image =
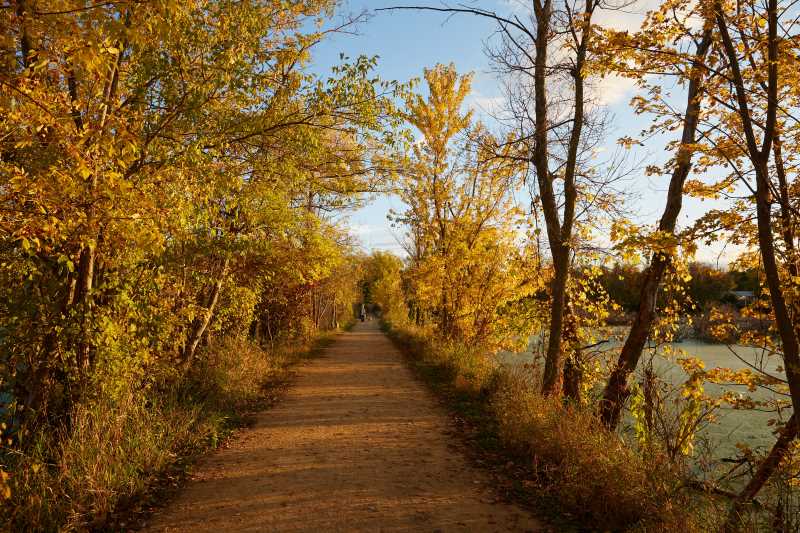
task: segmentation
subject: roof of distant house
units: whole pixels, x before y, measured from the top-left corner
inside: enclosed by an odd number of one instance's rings
[[[738,298],[751,298],[755,295],[753,291],[746,291],[738,290],[740,291],[733,290],[735,291],[729,291]]]

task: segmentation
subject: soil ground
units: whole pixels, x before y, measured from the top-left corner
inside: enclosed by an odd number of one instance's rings
[[[373,321],[359,324],[350,332],[344,333],[315,360],[300,370],[296,381],[279,405],[258,415],[255,424],[223,450],[218,451],[199,464],[184,489],[171,504],[153,517],[148,531],[236,532],[241,531],[312,532],[355,531],[471,531],[545,531],[545,527],[524,509],[497,499],[487,473],[469,464],[459,449],[451,421],[436,401],[411,375],[393,344]]]

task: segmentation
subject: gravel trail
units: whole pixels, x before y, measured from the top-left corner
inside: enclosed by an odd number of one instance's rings
[[[177,499],[151,519],[149,531],[226,532],[253,531],[297,532],[392,531],[451,532],[546,531],[543,525],[522,508],[496,500],[487,474],[471,466],[458,450],[451,435],[454,430],[445,412],[405,367],[397,350],[373,321],[359,324],[351,331],[338,336],[321,357],[300,368],[298,378],[278,405],[258,415],[255,425],[242,433],[230,446],[211,455],[198,466]]]

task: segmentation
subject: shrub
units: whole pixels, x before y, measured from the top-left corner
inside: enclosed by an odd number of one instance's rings
[[[243,339],[228,337],[212,342],[201,355],[201,361],[183,381],[182,386],[167,393],[152,384],[130,392],[122,399],[101,398],[78,404],[70,418],[72,427],[63,426],[29,437],[26,447],[3,450],[2,462],[10,472],[10,498],[5,501],[4,520],[10,530],[80,530],[104,527],[113,513],[136,501],[179,462],[217,444],[243,408],[261,396],[264,383],[286,363],[288,349],[271,355]]]
[[[501,440],[516,453],[530,460],[544,490],[554,496],[565,509],[581,521],[601,530],[618,530],[634,527],[662,530],[669,524],[681,524],[682,531],[692,531],[694,526],[684,513],[687,506],[695,507],[692,495],[685,491],[684,475],[662,455],[643,456],[616,435],[603,429],[593,412],[572,403],[564,404],[561,400],[542,396],[529,385],[529,381],[519,374],[510,371],[502,373],[493,402],[493,409],[498,423]]]
[[[205,403],[209,403],[220,409],[240,408],[257,398],[265,381],[281,363],[287,349],[277,351],[270,355],[259,347],[243,338],[226,336],[213,341],[194,366],[189,383],[195,395],[202,397]]]
[[[438,370],[436,382],[468,392],[475,392],[476,401],[485,402],[489,420],[480,421],[490,426],[482,430],[496,431],[499,445],[505,454],[528,466],[535,477],[535,495],[557,503],[559,513],[567,513],[580,523],[594,530],[667,531],[704,532],[717,530],[725,515],[725,506],[714,507],[715,502],[702,493],[689,488],[689,475],[682,467],[671,462],[665,454],[652,451],[646,453],[630,445],[617,435],[605,430],[589,408],[540,395],[528,368],[499,366],[494,359],[477,350],[432,340],[426,330],[413,326],[389,329],[391,336],[417,359]]]
[[[453,385],[462,390],[484,391],[492,385],[499,367],[496,359],[486,354],[480,347],[470,347],[451,341],[441,341],[432,336],[426,328],[408,324],[398,327],[387,326],[392,338],[397,342],[405,346],[413,353],[428,364],[437,366],[439,370],[445,372]]]

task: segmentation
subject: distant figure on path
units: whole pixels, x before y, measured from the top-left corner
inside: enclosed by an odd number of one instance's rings
[[[366,318],[366,309],[364,303],[362,303],[361,306],[359,316],[361,321],[364,322]]]

